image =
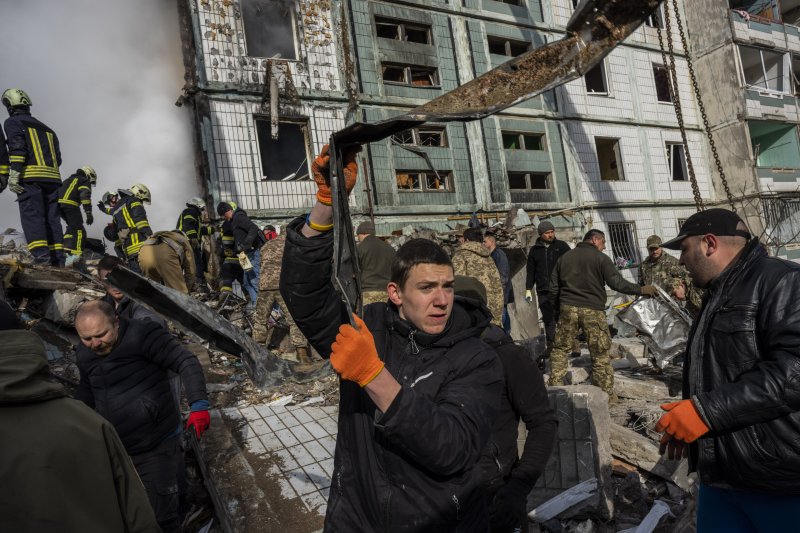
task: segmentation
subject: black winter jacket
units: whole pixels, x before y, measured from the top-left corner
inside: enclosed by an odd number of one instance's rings
[[[403,388],[385,413],[378,411],[366,392],[354,382],[341,381],[337,440],[333,476],[325,524],[325,532],[487,531],[488,523],[484,491],[477,461],[487,442],[503,384],[499,360],[493,351],[477,337],[491,319],[485,307],[458,298],[445,331],[435,336],[424,334],[399,317],[396,307],[386,302],[366,306],[363,317],[374,337],[379,356]],[[302,217],[288,225],[280,288],[289,310],[302,332],[323,357],[327,357],[340,325],[348,320],[348,313],[331,284],[332,232],[308,239],[298,232],[304,221]]]
[[[779,494],[800,494],[800,297],[800,264],[766,256],[758,240],[754,239],[747,246],[738,259],[711,283],[704,298],[704,304],[690,334],[684,373],[684,397],[692,399],[711,432],[690,446],[690,466],[698,471],[701,482]]]
[[[492,325],[483,333],[482,340],[494,348],[502,364],[505,381],[499,411],[494,421],[491,438],[481,457],[481,468],[487,487],[494,488],[506,483],[509,477],[517,478],[524,482],[530,491],[544,470],[554,445],[557,421],[549,402],[548,395],[541,373],[525,349],[517,344],[499,327]],[[522,456],[518,457],[517,439],[520,418],[525,424],[528,432]]]
[[[545,293],[549,292],[550,280],[550,276],[559,258],[563,255],[571,250],[569,246],[566,242],[556,239],[550,245],[546,245],[540,237],[531,248],[528,255],[526,267],[526,290],[532,290],[535,284],[537,293]]]
[[[267,242],[263,233],[255,223],[253,223],[244,210],[236,208],[231,223],[231,228],[234,238],[235,250],[249,253],[254,250],[259,249]]]
[[[169,384],[167,371],[171,370],[180,375],[189,404],[199,400],[207,400],[203,371],[197,357],[183,347],[166,329],[152,321],[127,320],[121,317],[119,338],[112,352],[102,358],[81,344],[77,351],[77,362],[80,373],[80,384],[74,396],[93,408],[113,425],[130,456],[150,450],[177,429],[181,420]]]

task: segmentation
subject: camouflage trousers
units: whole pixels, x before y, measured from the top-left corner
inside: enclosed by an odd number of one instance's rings
[[[372,303],[381,302],[385,302],[388,300],[388,296],[385,290],[383,291],[363,291],[362,296],[362,305],[365,306]]]
[[[282,296],[278,290],[261,290],[258,295],[255,314],[254,315],[253,338],[256,342],[263,343],[267,342],[267,322],[271,312],[274,303],[278,303],[285,320],[289,328],[289,333],[292,345],[296,348],[301,347],[306,347],[306,341],[289,312]]]
[[[599,387],[611,396],[614,388],[614,376],[609,354],[611,343],[605,312],[591,309],[565,305],[561,305],[553,350],[550,355],[551,367],[551,374],[549,382],[551,386],[564,385],[564,380],[568,367],[568,358],[573,346],[573,342],[581,328],[585,333],[592,361],[592,383]]]

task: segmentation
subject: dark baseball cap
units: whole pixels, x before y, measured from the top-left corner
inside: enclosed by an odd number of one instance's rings
[[[662,247],[673,250],[680,250],[681,241],[687,237],[692,236],[711,234],[718,236],[739,236],[749,240],[753,236],[748,232],[743,230],[737,229],[738,225],[744,221],[734,212],[726,209],[719,208],[715,208],[696,213],[686,220],[680,229],[678,236],[662,244]]]

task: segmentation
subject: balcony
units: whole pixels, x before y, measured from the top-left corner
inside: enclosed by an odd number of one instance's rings
[[[800,0],[736,0],[730,0],[731,19],[734,36],[737,41],[744,42],[757,46],[787,50],[800,51],[800,4]]]

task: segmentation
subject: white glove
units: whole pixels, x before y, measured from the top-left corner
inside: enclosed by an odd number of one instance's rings
[[[533,299],[532,293],[530,289],[527,289],[525,295],[525,300],[530,303],[534,300]]]
[[[16,170],[10,170],[9,174],[8,185],[9,190],[18,195],[26,191],[20,184],[20,180],[21,176],[20,172]]]

